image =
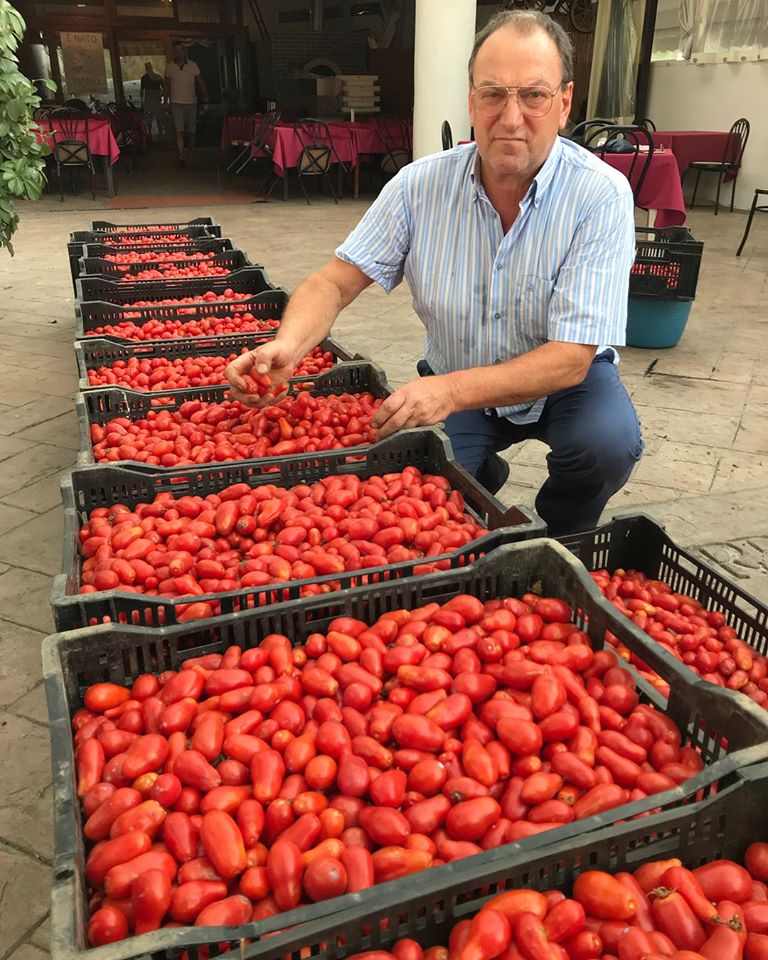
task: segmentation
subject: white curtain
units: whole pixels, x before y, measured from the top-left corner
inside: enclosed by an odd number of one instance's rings
[[[645,8],[645,0],[599,0],[589,90],[587,117],[602,117],[630,123],[634,117],[636,84],[640,41]]]
[[[699,63],[753,60],[765,59],[768,54],[768,0],[681,0],[680,7],[681,41],[680,45],[683,58]]]

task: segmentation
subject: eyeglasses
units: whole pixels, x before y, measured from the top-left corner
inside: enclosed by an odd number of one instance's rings
[[[510,96],[514,95],[522,115],[529,117],[544,117],[550,112],[556,92],[542,86],[509,86],[493,84],[484,84],[478,87],[473,88],[473,96],[476,109],[481,116],[488,117],[495,117],[502,113],[506,107]]]

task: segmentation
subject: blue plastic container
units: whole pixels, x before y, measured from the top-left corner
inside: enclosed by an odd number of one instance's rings
[[[646,348],[668,348],[676,345],[682,336],[691,310],[693,300],[660,300],[652,298],[629,296],[629,302],[626,339],[627,346]]]

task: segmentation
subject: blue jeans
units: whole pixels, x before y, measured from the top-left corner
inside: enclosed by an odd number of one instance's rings
[[[445,429],[451,440],[455,456],[459,463],[493,493],[498,492],[506,479],[495,454],[527,439],[538,439],[550,447],[547,462],[549,476],[540,489],[534,507],[547,525],[550,536],[560,536],[596,527],[607,500],[625,485],[643,450],[639,420],[609,350],[594,358],[586,378],[581,384],[555,392],[548,397],[539,421],[528,424],[518,424],[480,410],[455,413],[446,418]],[[422,377],[433,373],[423,359],[416,367]]]

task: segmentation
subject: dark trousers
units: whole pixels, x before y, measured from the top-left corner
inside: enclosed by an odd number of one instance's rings
[[[538,439],[550,447],[547,462],[549,476],[540,489],[535,502],[537,512],[547,524],[550,536],[559,536],[595,527],[609,498],[625,485],[643,450],[640,427],[636,412],[608,350],[594,359],[582,384],[555,392],[548,397],[539,421],[529,424],[518,424],[481,410],[456,413],[446,417],[445,429],[451,439],[456,460],[494,494],[503,486],[505,478],[495,454],[527,439]],[[422,377],[433,373],[423,359],[416,367]]]

